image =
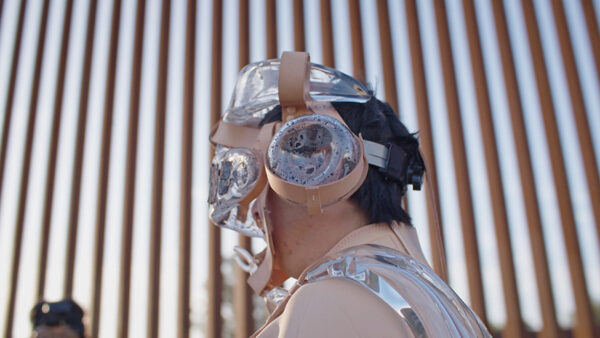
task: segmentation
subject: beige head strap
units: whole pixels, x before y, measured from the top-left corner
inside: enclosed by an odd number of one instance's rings
[[[307,113],[306,102],[310,100],[309,89],[310,68],[309,59],[309,54],[305,52],[284,52],[282,56],[278,83],[279,89],[279,99],[282,110],[282,122],[284,123],[296,117],[303,115]]]

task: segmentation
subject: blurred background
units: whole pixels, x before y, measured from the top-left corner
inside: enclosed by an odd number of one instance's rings
[[[250,294],[243,273],[232,264],[233,244],[259,251],[264,245],[258,240],[249,241],[208,224],[206,207],[210,153],[207,133],[226,107],[240,68],[247,63],[280,56],[286,50],[308,50],[312,61],[334,67],[367,83],[379,98],[390,103],[411,131],[418,132],[429,173],[423,191],[408,193],[407,205],[430,264],[499,336],[590,337],[600,333],[600,33],[600,0],[421,0],[147,0],[0,0],[0,330],[4,337],[27,337],[30,333],[29,311],[41,299],[56,301],[70,296],[84,308],[87,336],[97,337],[220,337],[248,337],[266,318],[263,302]]]

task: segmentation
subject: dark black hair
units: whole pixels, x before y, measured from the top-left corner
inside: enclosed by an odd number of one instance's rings
[[[379,143],[384,145],[390,143],[401,147],[410,156],[418,156],[418,140],[415,134],[409,133],[407,129],[399,120],[392,108],[387,104],[373,97],[367,103],[339,102],[334,102],[333,105],[353,133],[362,135],[363,139]],[[363,184],[351,197],[366,213],[372,223],[399,221],[411,225],[411,218],[402,208],[402,198],[406,191],[406,185],[390,179],[383,175],[378,168],[370,165],[366,179]],[[268,113],[261,122],[261,125],[272,122],[281,120],[281,107],[277,106]]]

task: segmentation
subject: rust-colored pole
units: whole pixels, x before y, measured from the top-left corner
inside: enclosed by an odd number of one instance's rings
[[[437,188],[437,176],[429,104],[424,66],[423,62],[422,47],[418,19],[418,15],[415,0],[406,0],[405,5],[410,48],[412,71],[420,139],[421,141],[421,150],[426,164],[429,189],[425,189],[428,201],[427,206],[429,225],[429,233],[431,245],[433,267],[436,272],[443,280],[447,281],[448,279],[443,241],[443,229],[442,220],[440,216],[440,207],[439,192]]]
[[[439,1],[434,3],[440,55],[443,73],[444,85],[446,93],[446,103],[455,169],[457,191],[460,209],[464,249],[467,266],[467,274],[471,307],[485,323],[487,318],[482,283],[480,261],[477,240],[470,181],[468,169],[460,107],[452,52],[449,35],[446,8],[443,2]]]
[[[591,0],[582,0],[582,5],[587,27],[591,47],[593,52],[597,75],[600,76],[600,33],[598,24],[595,12],[594,6]]]
[[[252,292],[246,282],[249,275],[236,265],[234,268],[235,279],[235,283],[233,291],[233,300],[235,319],[236,322],[234,336],[237,338],[243,338],[248,337],[253,334],[254,329],[252,311],[253,313]],[[239,57],[238,64],[240,69],[249,63],[249,0],[240,0],[239,23]],[[251,252],[251,238],[240,234],[238,237],[238,245],[243,248]]]
[[[4,337],[12,337],[12,333],[14,314],[14,309],[17,292],[24,222],[28,191],[33,138],[35,129],[41,73],[43,62],[49,7],[49,0],[45,0],[43,4],[40,27],[38,37],[37,48],[29,106],[29,111],[23,158],[17,213],[11,271],[9,298],[6,314],[5,329]]]
[[[384,85],[386,101],[387,101],[395,112],[399,114],[398,105],[397,92],[394,59],[388,11],[388,0],[384,1],[377,1],[377,7],[380,39],[383,74]]]
[[[249,45],[250,36],[249,31],[250,24],[249,21],[249,0],[239,0],[239,14],[238,19],[239,23],[238,30],[238,39],[239,47],[238,64],[240,70],[242,68],[250,62]]]
[[[293,3],[294,28],[294,47],[295,51],[306,51],[305,43],[304,20],[304,13],[303,0],[294,0]]]
[[[520,175],[522,192],[525,204],[527,221],[536,277],[538,299],[539,299],[543,322],[543,326],[540,333],[540,337],[555,338],[559,337],[559,329],[555,314],[555,309],[545,244],[544,240],[538,201],[535,190],[534,179],[522,107],[522,100],[519,92],[515,66],[513,60],[513,54],[510,42],[505,11],[501,2],[492,2],[494,18],[503,70],[505,87],[508,100],[508,107],[510,111]]]
[[[349,5],[349,13],[350,23],[352,52],[353,66],[353,76],[361,82],[365,84],[366,77],[363,44],[362,27],[360,9],[359,0],[349,0],[348,7]]]
[[[514,264],[508,224],[508,220],[501,175],[490,101],[480,40],[474,4],[472,0],[463,0],[463,6],[473,73],[479,117],[489,184],[493,215],[501,272],[503,291],[506,313],[506,323],[502,333],[509,337],[518,337],[523,336],[525,330],[523,326],[516,281]]]
[[[272,59],[278,57],[277,41],[277,23],[276,0],[266,0],[266,50],[266,55],[267,59]]]
[[[17,75],[20,58],[21,46],[24,20],[27,0],[22,0],[19,11],[12,60],[11,71],[8,86],[7,97],[6,101],[2,133],[2,137],[0,145],[0,202],[2,195],[3,181],[7,149],[10,132],[14,99],[14,95],[16,84]]]
[[[153,164],[153,176],[150,233],[148,307],[147,312],[147,338],[158,338],[160,297],[161,240],[162,228],[162,207],[164,168],[165,134],[168,68],[170,19],[171,5],[170,0],[163,0],[162,5],[158,72],[157,85]]]
[[[73,164],[73,175],[71,189],[67,239],[66,256],[64,283],[64,298],[71,298],[73,286],[73,280],[77,240],[79,213],[81,186],[82,168],[84,153],[85,137],[87,122],[88,109],[87,105],[88,101],[89,87],[85,89],[84,97],[80,100],[75,147],[75,156]]]
[[[559,136],[548,76],[546,69],[534,6],[531,0],[524,0],[522,4],[527,30],[542,113],[550,157],[561,218],[561,222],[569,266],[571,282],[573,289],[576,307],[576,316],[574,332],[576,337],[594,337],[594,321],[585,279],[575,223],[574,215],[569,193],[567,177]]]
[[[222,297],[221,252],[221,237],[220,228],[212,225],[209,220],[208,225],[208,302],[207,330],[206,337],[221,337],[222,333],[222,319],[220,313]],[[222,30],[223,13],[221,1],[213,1],[213,8],[212,46],[211,67],[211,83],[210,122],[212,127],[219,119],[221,111],[222,83],[222,41],[223,37]],[[213,154],[210,150],[209,166]]]
[[[102,128],[102,136],[100,154],[98,181],[97,203],[94,244],[94,267],[92,281],[92,301],[90,310],[91,324],[91,337],[98,337],[102,286],[105,229],[106,223],[106,212],[111,143],[112,137],[113,103],[114,105],[115,82],[121,11],[121,0],[115,0],[113,3],[111,25],[105,93],[104,112]],[[94,23],[96,19],[97,0],[93,0],[90,4],[90,8],[84,62],[84,73],[82,81],[82,87],[81,98],[87,100],[89,89],[92,54],[94,35]]]
[[[330,67],[335,67],[335,61],[333,43],[332,17],[331,10],[331,0],[320,0],[320,15],[322,34],[321,33],[322,45],[323,61],[323,65]]]
[[[144,39],[144,25],[146,4],[145,0],[138,0],[136,11],[136,16],[130,94],[127,148],[126,169],[125,175],[126,179],[125,185],[123,215],[122,223],[121,254],[118,327],[117,337],[122,338],[128,338],[129,306],[130,294],[132,243],[133,229],[134,203],[136,178],[136,168],[138,129],[140,97],[140,87],[143,43]]]
[[[52,128],[50,140],[44,199],[44,205],[43,210],[38,273],[38,280],[36,298],[40,300],[43,298],[45,285],[47,257],[50,227],[53,199],[57,152],[62,112],[62,104],[63,100],[67,55],[69,43],[73,1],[68,0],[66,4],[63,25],[62,38],[60,52],[59,67],[57,75],[55,96],[54,100]]]
[[[178,316],[178,338],[189,337],[190,321],[190,280],[191,258],[191,214],[193,159],[193,136],[194,114],[194,97],[196,30],[196,22],[197,0],[187,0],[186,27],[185,67],[183,101],[182,133],[181,144],[182,149],[181,160],[180,212],[179,247]]]
[[[562,53],[563,67],[564,65],[570,95],[572,108],[576,124],[578,137],[584,165],[593,213],[595,218],[596,227],[598,239],[600,240],[600,179],[599,172],[595,156],[594,149],[581,86],[570,36],[568,26],[562,1],[552,0],[552,4],[556,28]],[[595,49],[594,44],[600,44],[600,40],[592,41],[592,49]],[[596,25],[596,34],[598,28]]]

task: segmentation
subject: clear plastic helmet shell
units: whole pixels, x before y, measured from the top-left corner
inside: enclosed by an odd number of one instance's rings
[[[299,185],[310,186],[321,185],[336,181],[350,173],[356,166],[361,157],[361,150],[357,140],[349,129],[333,117],[319,114],[309,114],[292,120],[284,124],[272,139],[267,152],[267,166],[275,174],[286,181]]]
[[[273,59],[247,65],[241,70],[228,108],[223,114],[223,120],[238,124],[256,127],[269,111],[279,104],[279,95],[278,82],[281,63],[280,59]],[[372,97],[372,93],[359,81],[337,70],[317,64],[310,63],[309,93],[313,101],[334,102],[339,101],[365,103]]]

